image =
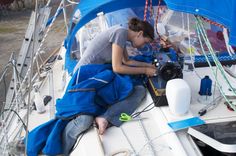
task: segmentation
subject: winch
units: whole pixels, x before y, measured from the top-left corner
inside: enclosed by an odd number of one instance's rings
[[[147,85],[149,91],[152,97],[155,104],[155,106],[163,106],[168,105],[165,93],[165,90],[167,82],[168,81],[172,79],[178,78],[182,78],[183,76],[182,69],[180,63],[175,61],[175,62],[170,60],[168,56],[169,55],[163,54],[161,56],[162,60],[158,59],[154,60],[154,63],[157,68],[157,76],[152,77],[148,78]]]
[[[158,65],[157,70],[158,75],[164,80],[166,81],[176,78],[182,78],[183,76],[182,70],[180,64],[177,62],[169,62],[171,61],[166,62],[161,61]]]

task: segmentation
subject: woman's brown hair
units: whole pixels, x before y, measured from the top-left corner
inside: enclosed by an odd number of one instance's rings
[[[149,39],[154,40],[154,29],[152,25],[146,21],[143,21],[137,18],[131,18],[129,21],[128,25],[130,30],[137,32],[142,31],[143,31],[143,36],[146,37],[151,38]]]

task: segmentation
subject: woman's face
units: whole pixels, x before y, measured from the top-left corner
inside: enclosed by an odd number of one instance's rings
[[[151,39],[147,37],[143,37],[143,32],[141,31],[136,33],[138,34],[133,38],[132,42],[132,46],[135,48],[141,48],[146,44],[151,42]]]

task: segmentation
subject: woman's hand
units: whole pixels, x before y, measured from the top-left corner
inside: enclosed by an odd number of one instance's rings
[[[160,41],[160,45],[164,48],[168,48],[172,46],[170,42],[168,41],[168,37],[166,36],[161,36]]]
[[[157,76],[157,73],[156,68],[151,68],[153,67],[149,68],[151,67],[146,67],[145,71],[145,75],[147,75],[149,77]]]

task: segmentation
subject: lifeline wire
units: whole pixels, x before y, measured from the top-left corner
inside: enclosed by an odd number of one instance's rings
[[[46,37],[47,36],[50,29],[51,29],[52,25],[54,22],[56,18],[56,16],[58,13],[62,5],[62,2],[61,2],[54,16],[53,15],[53,19],[48,28],[39,46],[39,47],[36,52],[34,58],[33,56],[33,60],[30,60],[34,63],[36,59],[36,57],[37,57],[44,42]],[[13,100],[13,102],[16,102],[18,98],[18,97],[21,93],[21,91],[23,88],[24,84],[25,84],[28,77],[30,73],[31,69],[31,65],[32,67],[31,63],[30,65],[20,86],[19,87],[18,91],[16,92],[15,97]],[[11,105],[9,109],[13,109],[14,105]]]

